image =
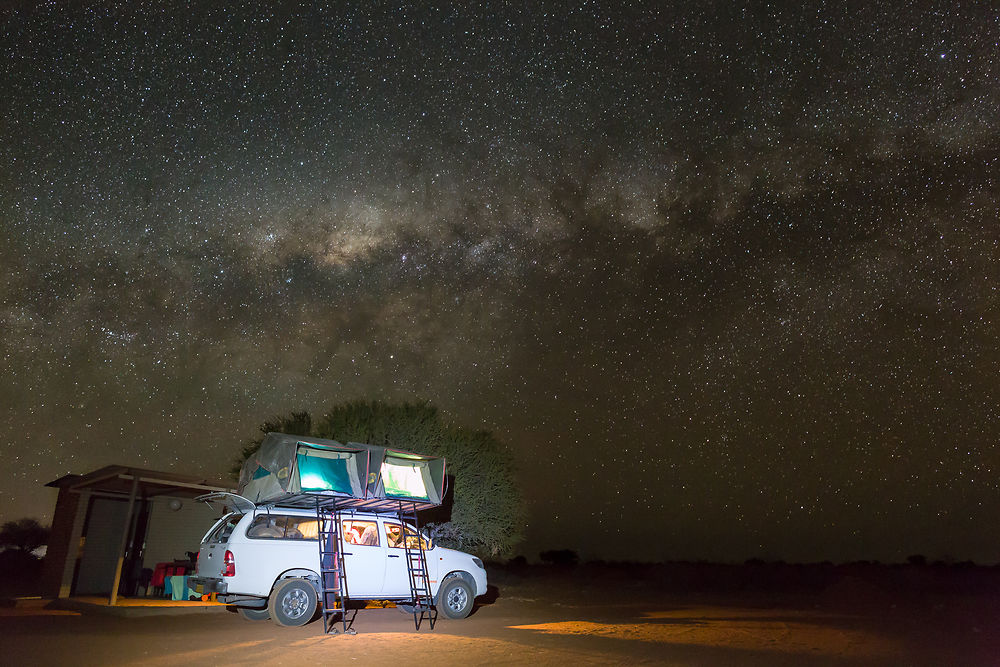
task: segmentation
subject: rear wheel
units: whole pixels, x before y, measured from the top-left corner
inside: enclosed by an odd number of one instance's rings
[[[301,626],[313,619],[317,609],[317,596],[311,583],[304,579],[292,578],[283,580],[273,590],[269,599],[268,608],[269,615],[279,626]]]
[[[244,619],[253,621],[268,620],[270,617],[270,613],[266,607],[260,608],[238,607],[238,612]]]
[[[437,610],[449,619],[461,619],[466,617],[472,612],[474,597],[471,587],[461,578],[455,577],[445,580],[440,587],[437,604]]]

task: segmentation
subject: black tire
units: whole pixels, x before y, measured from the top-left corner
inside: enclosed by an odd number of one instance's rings
[[[238,606],[237,611],[244,619],[252,621],[268,620],[270,617],[270,613],[267,607],[261,608],[239,607]]]
[[[461,619],[466,617],[472,612],[474,601],[474,595],[471,588],[462,578],[452,577],[445,580],[440,587],[436,607],[441,614],[450,619]]]
[[[291,578],[280,581],[276,586],[269,597],[268,610],[270,618],[280,626],[301,626],[312,620],[316,613],[318,605],[317,595],[311,583],[305,579]]]

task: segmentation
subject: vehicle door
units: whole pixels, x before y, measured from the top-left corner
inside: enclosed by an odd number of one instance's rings
[[[387,597],[404,598],[410,598],[412,594],[407,562],[407,558],[399,521],[383,520],[383,534],[387,547],[386,567],[384,593]],[[437,563],[433,555],[433,545],[422,536],[421,537],[428,562],[429,588],[435,590],[437,570]],[[418,549],[418,535],[411,526],[406,526],[406,541],[411,549]]]
[[[380,537],[377,520],[373,519],[342,519],[343,551],[348,597],[359,598],[372,598],[382,595],[385,572],[385,553],[384,540]]]
[[[228,547],[230,537],[243,516],[243,513],[229,513],[220,519],[206,535],[200,545],[196,568],[196,574],[200,576],[217,579],[221,578],[224,565],[224,554]]]
[[[254,511],[255,507],[254,503],[248,499],[233,493],[225,492],[213,492],[196,497],[195,500],[207,503],[211,507],[219,505],[232,511],[225,515],[206,535],[200,546],[196,569],[196,573],[200,576],[215,578],[221,577],[224,566],[224,555],[229,546],[229,541],[238,524],[244,515]]]

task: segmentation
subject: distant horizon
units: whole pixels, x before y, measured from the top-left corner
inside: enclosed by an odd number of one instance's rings
[[[531,544],[532,529],[529,523],[527,529],[528,538],[506,558],[485,558],[491,562],[504,563],[523,555],[531,565],[543,563],[540,557],[541,552],[568,549],[578,554],[580,564],[599,562],[648,564],[691,563],[705,562],[714,564],[739,565],[752,561],[760,561],[766,564],[817,565],[828,563],[839,565],[870,562],[887,565],[906,565],[910,556],[923,556],[928,564],[959,565],[970,562],[978,566],[989,567],[1000,565],[1000,555],[992,559],[988,556],[978,558],[943,552],[912,550],[901,556],[902,551],[897,549],[894,554],[866,554],[831,556],[816,555],[808,557],[794,558],[774,552],[762,555],[758,553],[744,557],[692,553],[673,556],[636,555],[631,558],[619,551],[617,556],[610,551],[605,554],[588,546],[573,547],[566,544]],[[51,509],[43,514],[16,516],[0,515],[0,524],[23,518],[34,518],[46,525],[51,524]],[[55,507],[56,489],[39,489],[52,495],[50,509]],[[85,470],[66,474],[84,475],[105,466],[100,466],[92,470]],[[214,478],[230,481],[228,476],[223,474]],[[173,470],[174,473],[189,474],[182,470]],[[590,532],[591,537],[601,537]]]
[[[700,564],[738,567],[755,565],[808,567],[831,566],[836,567],[858,565],[865,565],[895,567],[902,566],[925,567],[964,567],[970,565],[977,567],[990,568],[1000,567],[1000,558],[993,562],[982,562],[969,559],[960,560],[948,559],[934,559],[924,556],[924,562],[911,562],[908,558],[901,561],[895,561],[872,559],[838,560],[827,559],[814,561],[792,561],[780,559],[771,559],[749,558],[742,560],[680,559],[658,560],[634,560],[591,558],[581,557],[575,566],[597,565],[622,566],[634,565],[639,566],[646,565],[650,566],[678,564]],[[528,566],[564,567],[558,564],[551,564],[541,560],[540,555],[544,550],[531,559],[526,556]],[[497,560],[487,558],[484,562],[505,567],[524,553],[508,558]],[[923,556],[923,554],[910,554],[914,556]]]

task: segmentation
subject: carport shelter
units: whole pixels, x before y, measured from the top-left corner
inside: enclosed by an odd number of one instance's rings
[[[217,518],[217,511],[193,498],[210,492],[234,490],[228,481],[117,465],[111,465],[83,475],[66,475],[45,485],[59,490],[52,522],[52,528],[42,574],[42,595],[54,598],[88,595],[109,595],[110,605],[115,605],[120,591],[134,594],[143,569],[153,569],[156,563],[183,560],[188,551],[197,552],[201,539]]]

